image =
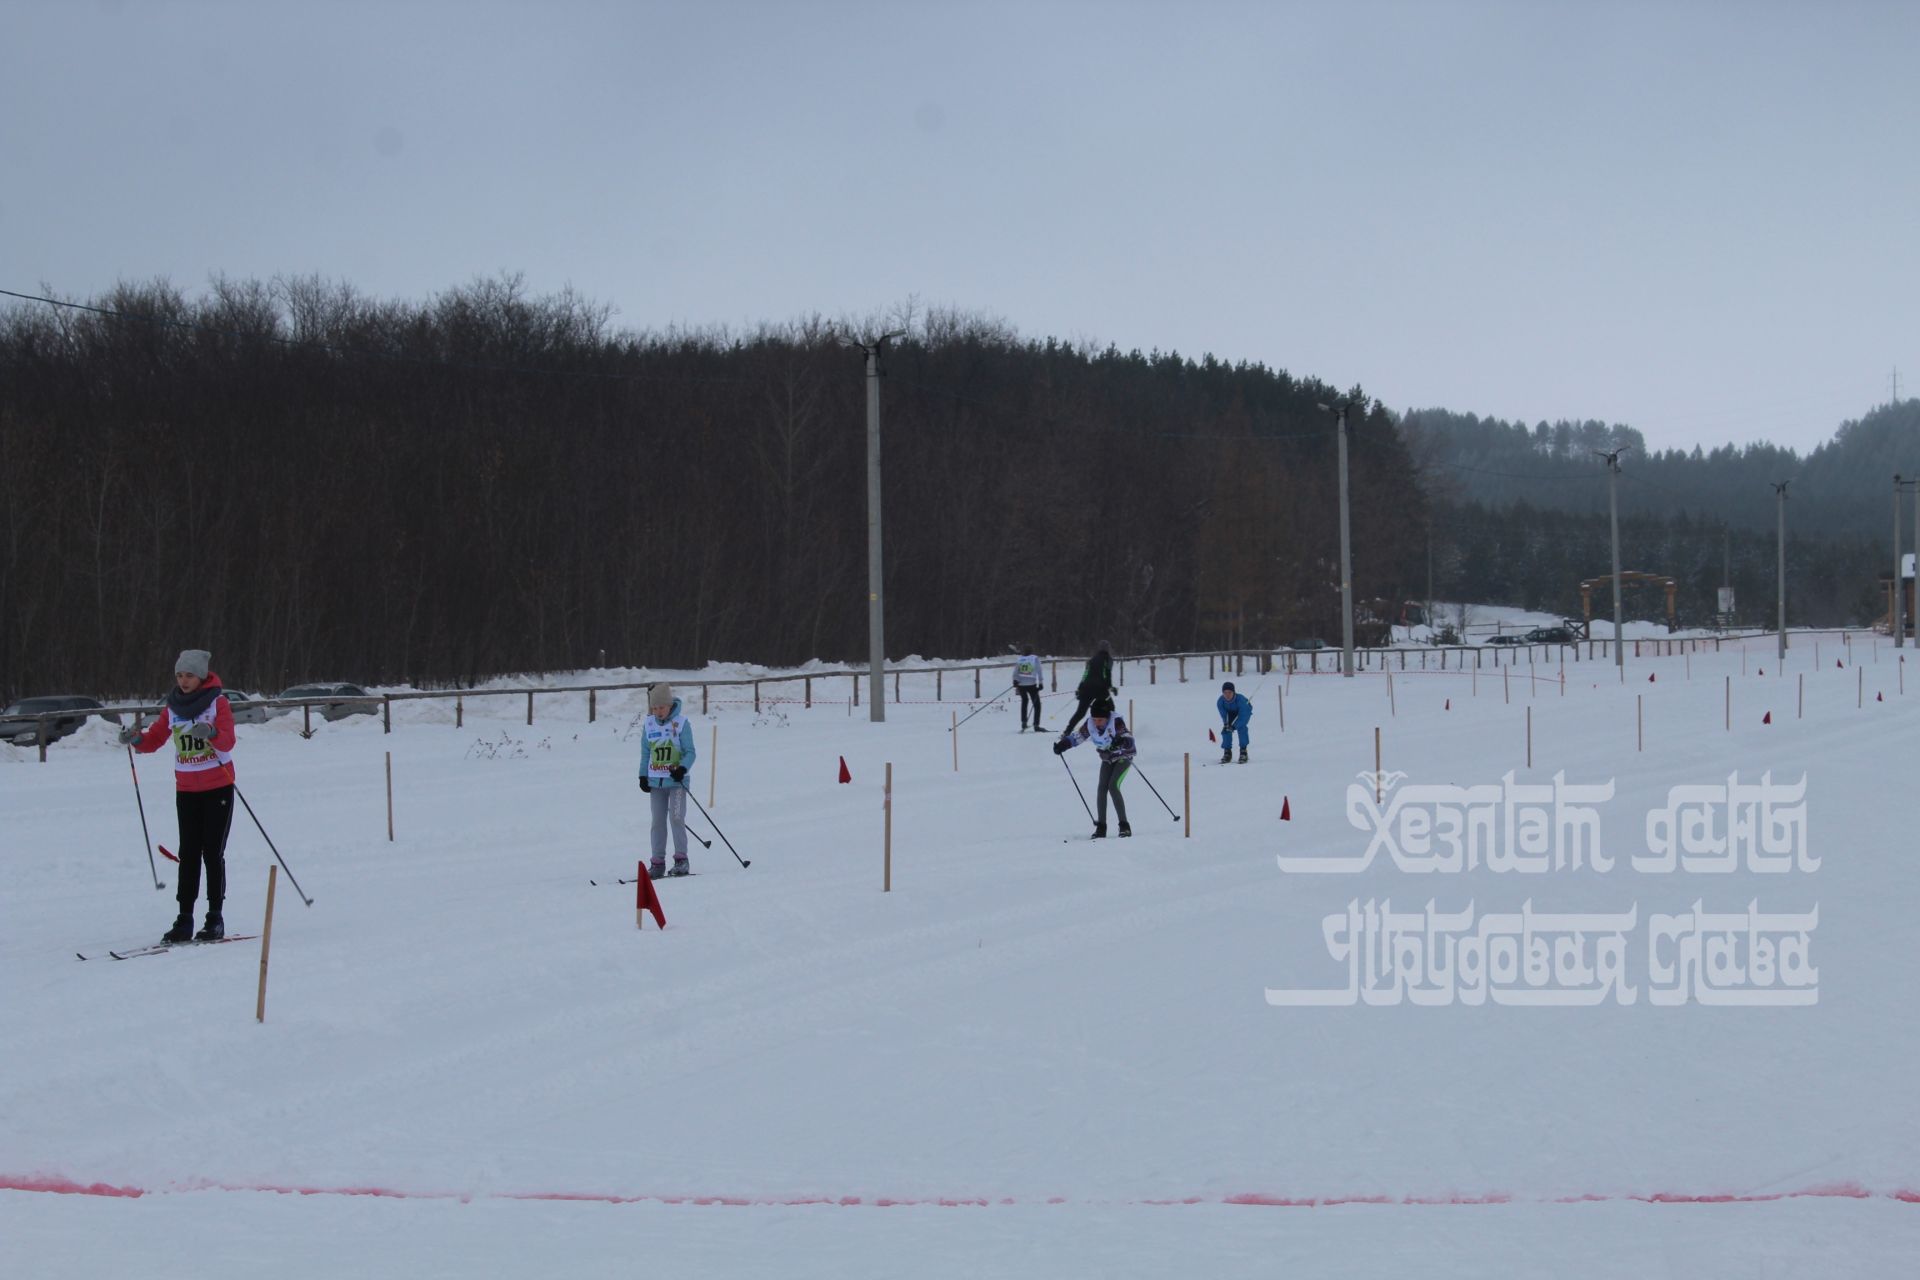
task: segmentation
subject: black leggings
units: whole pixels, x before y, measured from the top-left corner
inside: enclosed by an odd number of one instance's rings
[[[1037,728],[1041,721],[1041,712],[1040,693],[1038,687],[1015,686],[1020,702],[1022,728],[1026,726],[1028,719],[1028,706],[1031,705],[1033,725]]]
[[[182,914],[191,914],[198,896],[203,863],[206,871],[208,911],[218,914],[224,901],[225,879],[224,851],[231,823],[234,788],[228,785],[205,792],[177,792],[176,799],[180,842],[177,899]]]
[[[1126,808],[1119,788],[1132,764],[1130,759],[1103,760],[1100,770],[1097,797],[1097,825],[1104,827],[1110,796],[1120,824],[1127,825]]]

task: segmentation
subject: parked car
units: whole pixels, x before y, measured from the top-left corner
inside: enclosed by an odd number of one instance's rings
[[[235,689],[226,688],[222,690],[228,700],[235,724],[263,724],[270,718],[272,713],[255,696]]]
[[[1526,635],[1528,643],[1553,644],[1566,644],[1573,643],[1575,638],[1571,630],[1564,626],[1537,627]]]
[[[1498,634],[1487,638],[1485,644],[1497,646],[1516,646],[1528,643],[1527,638],[1517,634]]]
[[[1289,647],[1298,651],[1315,651],[1327,649],[1328,645],[1325,640],[1317,638],[1307,638],[1294,641]]]
[[[327,721],[336,721],[355,714],[375,715],[378,711],[378,699],[359,686],[342,682],[322,682],[294,686],[279,694],[280,700],[309,700],[327,698],[343,698],[366,699],[365,701],[331,702],[314,708]],[[291,712],[298,708],[281,708],[277,713]]]
[[[100,709],[103,705],[95,699],[74,695],[52,695],[27,698],[8,706],[0,715],[0,740],[22,746],[36,746],[44,723],[45,741],[50,743],[78,731],[89,717],[84,714],[51,718],[43,722],[28,718],[43,713],[67,710],[83,711]],[[120,723],[118,715],[109,714],[104,717],[116,724]]]

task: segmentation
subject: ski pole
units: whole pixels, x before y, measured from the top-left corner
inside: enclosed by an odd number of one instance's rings
[[[137,769],[134,762],[132,747],[128,745],[127,750],[131,775],[143,831],[143,841],[146,845],[150,868],[156,890],[161,890],[165,887],[158,877],[153,858],[151,838],[144,812],[144,806],[138,782]]]
[[[1180,815],[1174,812],[1143,772],[1138,768],[1137,763],[1132,771],[1139,775],[1167,810],[1177,823],[1180,819]]]
[[[314,900],[305,894],[280,854],[236,783],[234,788],[236,797],[240,799],[258,829],[283,870],[287,870],[289,879],[306,906],[310,908]]]
[[[716,833],[729,849],[744,868],[750,867],[751,861],[742,858],[717,824],[688,788],[688,797],[699,810],[707,822],[714,827]]]
[[[1095,821],[1093,813],[1085,798],[1084,793],[1079,786],[1077,778],[1073,773],[1063,753],[1059,757],[1071,780],[1077,793],[1081,799],[1090,821]]]
[[[966,717],[961,719],[958,723],[950,728],[950,732],[952,732],[985,709],[1005,697],[1007,693],[1011,692],[1018,686],[1010,685],[993,698],[984,702]]]
[[[712,842],[700,836],[698,832],[689,826],[684,827],[693,838],[702,844],[706,848],[711,849]]]

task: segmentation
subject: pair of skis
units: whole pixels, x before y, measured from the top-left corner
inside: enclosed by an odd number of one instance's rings
[[[174,943],[162,942],[145,946],[87,954],[76,951],[77,958],[83,961],[105,957],[117,960],[124,960],[166,953],[177,948],[187,948],[218,945],[226,943],[258,940],[258,935],[234,934],[215,940]]]

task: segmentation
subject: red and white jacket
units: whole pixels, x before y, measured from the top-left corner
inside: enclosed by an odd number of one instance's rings
[[[170,738],[174,744],[176,788],[182,792],[204,792],[235,784],[231,753],[237,739],[231,709],[218,676],[210,672],[201,689],[212,689],[215,695],[197,716],[181,719],[169,704],[135,744],[135,749],[143,754],[157,752]],[[213,725],[214,733],[205,749],[197,748],[184,731],[194,722]]]

